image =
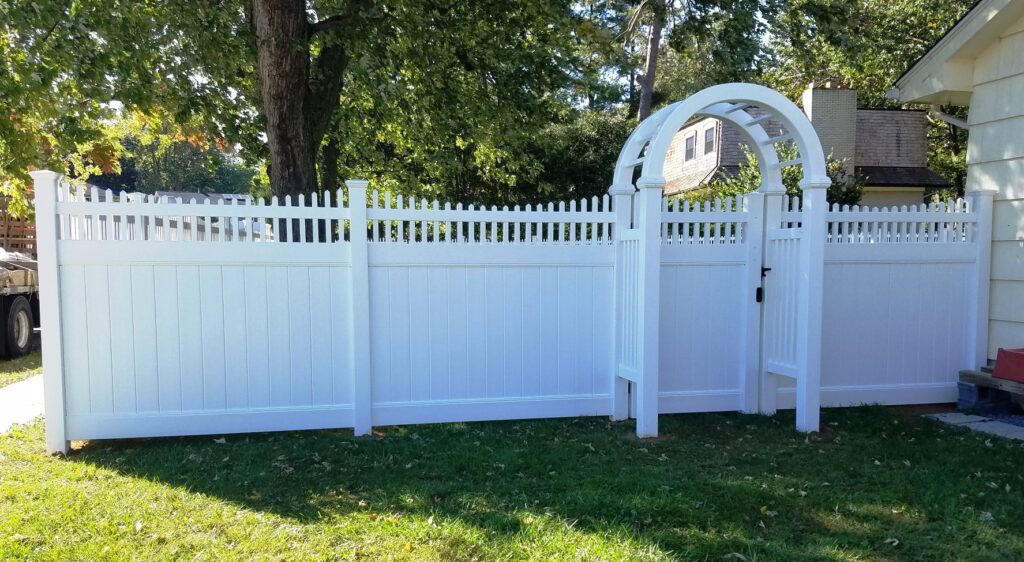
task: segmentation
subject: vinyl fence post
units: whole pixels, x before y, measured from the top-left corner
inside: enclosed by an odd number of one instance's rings
[[[350,216],[351,278],[351,298],[350,303],[353,323],[351,333],[353,389],[353,422],[355,435],[366,435],[372,433],[371,357],[368,264],[367,211],[366,193],[368,182],[364,180],[350,180],[345,182],[348,189]]]
[[[986,365],[988,358],[989,315],[990,299],[993,203],[995,190],[971,190],[967,194],[971,212],[977,217],[974,225],[973,240],[976,245],[976,261],[971,280],[969,299],[970,315],[969,336],[965,368],[976,369]]]
[[[800,372],[796,384],[796,429],[803,432],[817,432],[820,428],[820,390],[823,313],[824,254],[827,209],[826,192],[831,182],[828,178],[812,179],[800,182],[804,196],[801,217],[803,236],[800,245],[800,259],[799,263],[800,285],[798,312],[797,356],[800,363]]]
[[[57,238],[56,196],[61,178],[59,173],[42,170],[29,172],[34,182],[36,217],[36,238],[38,257],[39,294],[44,394],[45,430],[46,450],[52,453],[66,453],[70,450],[66,432],[66,416],[63,365],[63,357]]]
[[[656,437],[658,433],[659,383],[660,294],[662,197],[665,183],[664,177],[648,178],[641,177],[637,184],[637,226],[640,230],[640,311],[641,319],[639,329],[640,355],[640,379],[637,384],[636,415],[638,437]]]
[[[746,413],[759,413],[759,404],[761,369],[760,353],[761,335],[761,311],[762,303],[756,301],[756,292],[763,282],[761,274],[764,233],[765,194],[757,192],[746,195],[740,200],[745,207],[747,219],[742,232],[747,249],[746,264],[742,289],[742,299],[745,307],[743,319],[743,360],[740,365],[740,381],[742,381],[742,411]]]
[[[613,276],[614,282],[614,294],[612,322],[613,335],[612,374],[612,395],[611,420],[623,420],[629,418],[629,381],[619,376],[619,371],[622,360],[622,321],[624,313],[624,293],[625,267],[623,247],[620,241],[621,235],[632,227],[632,210],[635,188],[631,183],[608,188],[613,201],[613,208],[615,216],[613,234],[615,257]]]

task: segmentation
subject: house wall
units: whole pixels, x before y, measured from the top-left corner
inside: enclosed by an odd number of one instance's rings
[[[747,156],[745,151],[746,141],[738,128],[725,122],[722,126],[721,152],[720,163],[724,165],[739,165],[747,162]],[[762,127],[769,136],[778,136],[783,132],[780,122],[772,119],[763,123]],[[753,117],[759,117],[765,113],[756,107],[746,111]]]
[[[721,123],[714,119],[703,119],[687,126],[682,129],[675,135],[667,153],[664,172],[666,182],[665,193],[670,194],[676,193],[705,180],[707,176],[715,170],[719,162],[719,148],[721,144]],[[712,152],[705,154],[704,145],[704,138],[705,130],[712,127],[716,128],[715,139],[715,148]],[[685,162],[685,139],[692,135],[696,135],[694,159]]]
[[[887,187],[880,189],[875,189],[868,187],[864,187],[859,204],[863,207],[895,207],[917,205],[923,203],[926,189],[918,187],[907,187],[903,188],[895,187]]]
[[[994,189],[990,313],[989,358],[994,358],[998,347],[1024,347],[1024,102],[1024,18],[1021,18],[980,54],[975,62],[973,79],[974,89],[969,110],[970,138],[968,148],[968,189]]]

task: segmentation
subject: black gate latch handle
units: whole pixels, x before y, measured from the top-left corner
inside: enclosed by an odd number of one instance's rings
[[[755,294],[755,302],[762,303],[764,298],[764,290],[763,285],[758,287],[757,288]],[[761,266],[761,277],[763,280],[766,276],[766,274],[772,270],[772,268]]]

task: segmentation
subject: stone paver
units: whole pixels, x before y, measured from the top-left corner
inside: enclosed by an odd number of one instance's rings
[[[942,413],[938,414],[931,414],[924,416],[942,422],[980,432],[1010,439],[1024,441],[1024,428],[985,417],[960,413]]]
[[[981,416],[965,414],[958,412],[953,412],[949,413],[945,413],[929,414],[925,416],[946,423],[954,425],[962,425],[987,421],[990,419]]]
[[[43,390],[43,378],[41,374],[28,379],[0,388],[0,434],[5,433],[15,424],[22,424],[30,422],[43,414],[44,405]]]

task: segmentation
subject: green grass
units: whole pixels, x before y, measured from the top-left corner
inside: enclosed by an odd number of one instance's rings
[[[37,349],[29,354],[20,358],[12,360],[0,360],[0,388],[4,387],[28,378],[37,374],[41,373],[41,352]]]
[[[45,455],[41,424],[20,427],[0,439],[0,559],[222,559],[303,560],[311,559],[520,560],[745,560],[1024,559],[1024,448],[1021,444],[969,432],[878,407],[823,411],[823,433],[807,436],[792,431],[792,413],[771,417],[718,414],[662,416],[662,439],[639,441],[631,435],[634,425],[592,418],[385,428],[373,438],[354,438],[347,432],[324,431],[233,436],[86,443],[67,458]]]

